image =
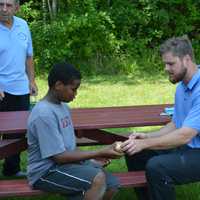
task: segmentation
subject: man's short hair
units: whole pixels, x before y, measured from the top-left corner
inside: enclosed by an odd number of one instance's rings
[[[79,71],[72,65],[65,62],[61,62],[63,63],[58,63],[53,66],[49,73],[48,80],[48,84],[50,89],[51,88],[55,85],[57,81],[61,81],[64,85],[70,84],[72,81],[77,80],[81,80],[81,75]]]
[[[193,62],[195,59],[193,51],[192,45],[188,37],[184,35],[185,36],[179,37],[174,37],[167,40],[160,46],[160,52],[161,56],[166,53],[169,52],[171,52],[174,56],[178,56],[178,57],[182,58],[187,55],[189,55],[191,58]]]

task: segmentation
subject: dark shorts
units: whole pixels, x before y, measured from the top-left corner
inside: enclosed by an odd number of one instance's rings
[[[117,189],[119,186],[119,182],[116,176],[115,178],[111,173],[106,172],[102,167],[93,163],[89,161],[86,161],[81,163],[75,164],[69,164],[59,165],[50,169],[47,174],[39,179],[33,186],[36,189],[38,189],[49,192],[53,192],[62,194],[66,194],[69,197],[74,197],[71,199],[82,199],[85,192],[89,189],[90,189],[92,182],[94,178],[98,173],[103,171],[105,173],[106,177],[107,189]]]

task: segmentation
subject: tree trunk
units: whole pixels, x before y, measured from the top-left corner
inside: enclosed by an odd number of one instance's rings
[[[47,7],[46,0],[42,0],[42,4],[43,18],[43,23],[46,23],[47,19]]]
[[[53,18],[52,9],[50,0],[48,0],[48,8],[51,21]]]
[[[57,6],[58,3],[57,0],[52,0],[52,11],[53,17],[56,17],[57,13],[58,4]]]

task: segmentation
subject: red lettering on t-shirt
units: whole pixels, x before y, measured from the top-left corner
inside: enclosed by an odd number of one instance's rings
[[[67,116],[61,119],[62,127],[64,128],[68,127],[71,123],[70,118]]]

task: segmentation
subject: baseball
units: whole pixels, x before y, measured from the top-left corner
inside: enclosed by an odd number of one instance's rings
[[[115,151],[120,152],[118,153],[123,153],[123,151],[121,147],[122,142],[118,141],[120,142],[116,142],[115,147],[114,146]]]

